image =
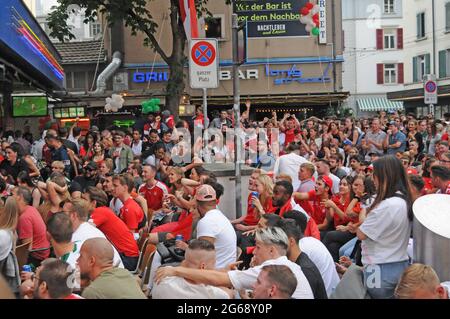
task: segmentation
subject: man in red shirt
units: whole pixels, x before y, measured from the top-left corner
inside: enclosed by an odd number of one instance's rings
[[[93,223],[108,239],[118,251],[126,269],[132,271],[136,269],[139,253],[138,247],[133,235],[125,223],[118,217],[114,213],[110,208],[106,207],[108,200],[106,193],[95,187],[89,187],[83,195],[83,198],[89,202],[91,212],[89,222]]]
[[[138,230],[145,226],[146,220],[145,215],[142,209],[136,201],[131,197],[131,193],[133,186],[133,182],[126,177],[122,175],[117,175],[113,177],[113,196],[120,199],[124,206],[120,209],[119,217],[123,220],[130,230],[134,235],[137,240],[138,237]]]
[[[437,188],[439,194],[445,194],[450,195],[450,169],[444,166],[437,165],[439,166],[433,166],[431,169],[431,174],[432,182],[433,186]]]
[[[161,209],[163,205],[163,200],[164,196],[169,194],[167,186],[163,183],[155,179],[156,173],[157,172],[155,167],[151,165],[144,165],[143,168],[142,176],[144,183],[139,188],[138,193],[146,199],[149,212],[157,211]]]
[[[32,242],[32,250],[40,250],[35,252],[30,253],[27,263],[32,264],[37,268],[43,260],[49,257],[50,249],[50,244],[46,235],[46,226],[40,214],[34,207],[30,206],[32,202],[32,196],[30,191],[24,187],[16,187],[13,191],[13,195],[19,210],[19,218],[17,226],[18,237],[22,244],[28,243]]]

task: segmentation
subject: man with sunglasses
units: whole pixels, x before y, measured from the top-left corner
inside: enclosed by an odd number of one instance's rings
[[[78,176],[73,179],[72,184],[76,183],[79,185],[83,193],[89,186],[93,186],[95,187],[98,183],[99,182],[97,174],[97,165],[95,162],[91,161],[86,164],[83,170],[83,175]]]

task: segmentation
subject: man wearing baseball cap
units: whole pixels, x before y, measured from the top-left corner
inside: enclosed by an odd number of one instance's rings
[[[400,131],[397,123],[393,121],[392,120],[389,124],[386,139],[385,137],[384,147],[387,148],[387,154],[390,155],[394,155],[398,152],[404,152],[406,148],[406,141],[407,139],[405,134]]]
[[[197,225],[197,239],[204,239],[209,241],[215,245],[216,253],[216,269],[226,268],[230,264],[236,262],[236,251],[237,243],[236,234],[231,223],[228,219],[217,207],[217,199],[215,190],[211,185],[204,184],[197,189],[195,197],[196,203],[196,208],[201,218]]]

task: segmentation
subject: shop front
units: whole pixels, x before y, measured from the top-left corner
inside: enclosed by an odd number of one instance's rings
[[[49,115],[49,97],[64,91],[64,71],[60,64],[61,57],[47,36],[24,3],[20,0],[1,0],[0,5],[0,92],[2,111],[2,124],[5,129],[15,129],[30,130],[34,133],[37,133],[39,121],[30,120],[30,118],[43,118]]]

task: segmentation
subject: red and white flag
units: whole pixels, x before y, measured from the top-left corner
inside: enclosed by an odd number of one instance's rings
[[[198,38],[198,29],[197,14],[195,4],[195,0],[179,0],[180,12],[186,34],[188,40]]]

